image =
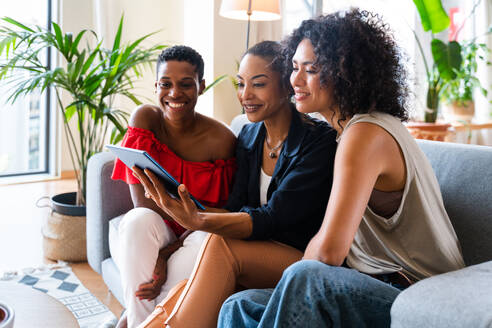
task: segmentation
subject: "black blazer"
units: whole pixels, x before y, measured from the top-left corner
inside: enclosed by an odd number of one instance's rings
[[[267,204],[260,206],[259,178],[262,160],[263,144],[266,132],[263,122],[248,124],[243,127],[239,135],[236,151],[238,167],[233,188],[225,208],[230,211],[235,212],[239,211],[249,213],[252,218],[253,228],[250,240],[263,240],[272,239],[289,245],[303,251],[309,241],[319,229],[324,216],[331,189],[333,177],[333,167],[336,148],[336,131],[326,123],[312,118],[293,109],[292,119],[289,133],[279,156],[267,193]]]

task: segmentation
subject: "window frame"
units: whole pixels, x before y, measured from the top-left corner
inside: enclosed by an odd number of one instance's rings
[[[51,122],[53,117],[51,107],[52,107],[51,94],[50,88],[46,88],[46,90],[40,95],[40,99],[43,99],[45,104],[44,109],[45,120],[44,124],[39,126],[41,132],[45,135],[44,142],[44,163],[41,164],[42,169],[25,172],[21,172],[4,174],[0,173],[0,184],[5,181],[9,182],[12,179],[18,177],[27,177],[51,174],[53,172],[52,167],[53,161],[51,157],[53,156],[51,138],[52,140],[52,126]],[[47,14],[46,27],[48,31],[51,31],[51,27],[53,20],[53,0],[45,0],[47,3]],[[46,64],[49,70],[52,66],[52,49],[50,47],[46,49]],[[37,180],[36,178],[31,180]]]

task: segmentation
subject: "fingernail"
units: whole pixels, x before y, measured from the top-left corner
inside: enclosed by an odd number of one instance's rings
[[[156,280],[160,277],[157,275],[153,274],[152,278],[154,279],[152,280]]]
[[[186,190],[185,186],[184,185],[180,185],[179,187],[181,192],[185,192]]]

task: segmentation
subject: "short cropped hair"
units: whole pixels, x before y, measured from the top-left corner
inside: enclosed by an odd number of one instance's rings
[[[198,74],[199,81],[202,81],[204,73],[204,62],[202,57],[197,51],[190,47],[182,45],[179,45],[170,47],[164,49],[158,57],[156,67],[156,71],[158,75],[160,65],[165,62],[174,60],[187,62],[194,66],[195,66],[195,70]]]

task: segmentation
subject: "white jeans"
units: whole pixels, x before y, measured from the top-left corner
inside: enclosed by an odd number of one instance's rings
[[[160,296],[151,301],[138,299],[135,295],[139,285],[151,281],[157,258],[160,249],[177,240],[175,234],[165,223],[159,214],[147,208],[134,208],[125,215],[119,224],[119,248],[117,254],[112,255],[120,271],[122,282],[127,313],[127,322],[129,328],[135,327],[147,318],[157,304],[165,298],[170,290],[180,281],[189,277],[193,269],[198,252],[207,233],[199,231],[193,232],[184,240],[183,245],[167,261],[167,279],[161,290]]]

